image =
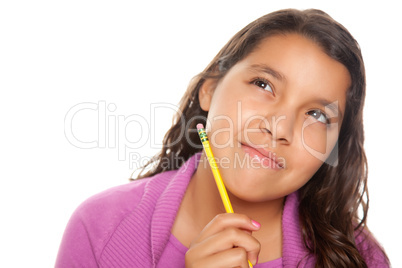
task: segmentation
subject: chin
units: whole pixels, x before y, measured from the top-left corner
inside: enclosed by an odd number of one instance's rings
[[[279,191],[272,192],[272,190],[263,192],[264,191],[247,190],[242,190],[241,192],[233,191],[235,192],[230,192],[230,195],[237,197],[236,198],[245,202],[254,203],[268,202],[280,199],[291,193],[292,192],[287,192],[283,193]]]

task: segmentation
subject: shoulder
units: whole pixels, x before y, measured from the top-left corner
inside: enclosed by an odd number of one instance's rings
[[[158,194],[163,188],[164,182],[167,182],[172,172],[165,172],[151,177],[132,181],[128,183],[110,188],[91,197],[84,201],[76,210],[72,216],[72,218],[78,218],[84,223],[90,227],[91,231],[99,235],[111,232],[126,216],[136,209],[146,195],[152,196],[156,199],[158,198]],[[105,231],[106,229],[112,229],[106,232]]]
[[[133,209],[140,201],[146,187],[150,179],[149,178],[141,180],[130,182],[122,185],[116,186],[101,192],[90,197],[79,205],[72,216],[77,217],[86,222],[97,221],[102,220],[101,222],[97,222],[97,224],[104,222],[103,220],[110,221],[113,219],[117,219],[123,217]]]
[[[72,215],[64,233],[57,257],[56,267],[94,267],[101,263],[108,263],[106,267],[115,266],[118,262],[121,268],[126,263],[134,262],[148,263],[153,257],[157,257],[165,245],[164,241],[169,237],[169,233],[182,198],[193,173],[197,167],[200,154],[195,154],[178,170],[166,171],[151,177],[138,180],[106,190],[89,198],[80,205]],[[140,248],[135,246],[141,244]]]
[[[120,224],[140,206],[144,196],[158,198],[157,194],[159,189],[163,189],[164,181],[169,181],[172,172],[166,172],[152,177],[134,181],[108,189],[92,196],[79,205],[72,215],[64,232],[57,259],[57,263],[56,267],[70,267],[80,263],[84,263],[89,266],[95,265],[98,261],[104,248]],[[146,208],[146,213],[151,214],[153,208]]]
[[[368,267],[390,267],[389,261],[384,250],[380,244],[376,239],[372,233],[366,228],[362,229],[355,230],[355,240],[356,246],[362,256],[366,262]]]

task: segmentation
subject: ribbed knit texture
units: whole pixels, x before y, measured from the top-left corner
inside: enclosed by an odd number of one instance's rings
[[[75,211],[70,220],[65,231],[56,262],[56,267],[153,267],[157,267],[171,234],[170,231],[188,184],[198,164],[201,154],[196,154],[187,161],[179,170],[165,172],[152,177],[112,188],[88,199]],[[314,258],[305,258],[308,254],[302,241],[299,223],[298,208],[298,194],[296,192],[287,196],[285,203],[282,222],[283,238],[283,248],[282,257],[283,267],[295,268],[300,261],[300,267],[314,267]],[[382,256],[379,251],[375,250],[376,259],[381,259]],[[364,240],[360,246],[367,249]],[[374,267],[387,267],[385,266],[370,266]]]
[[[180,204],[191,177],[196,169],[196,157],[194,157],[182,166],[178,172],[168,172],[164,175],[158,175],[147,183],[142,199],[135,210],[124,219],[116,229],[113,236],[105,247],[99,263],[104,267],[132,267],[133,263],[137,267],[156,267],[160,257],[169,238],[171,229]]]
[[[308,252],[304,245],[301,234],[300,230],[298,208],[299,203],[298,198],[298,193],[294,192],[286,197],[286,199],[282,219],[283,245],[282,258],[283,263],[283,267],[295,267],[300,261],[300,267],[314,267],[314,260],[311,256],[309,262],[306,262],[308,256]]]

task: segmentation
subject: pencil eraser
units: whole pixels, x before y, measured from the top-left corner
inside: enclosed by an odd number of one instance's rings
[[[197,129],[200,129],[204,128],[203,124],[202,123],[198,123],[200,124],[197,124]]]

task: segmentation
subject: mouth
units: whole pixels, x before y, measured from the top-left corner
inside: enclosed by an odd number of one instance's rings
[[[245,144],[241,143],[241,147],[246,154],[250,156],[252,160],[260,164],[265,168],[277,170],[285,168],[284,167],[283,163],[280,163],[275,153],[272,152],[263,148],[258,148]]]

